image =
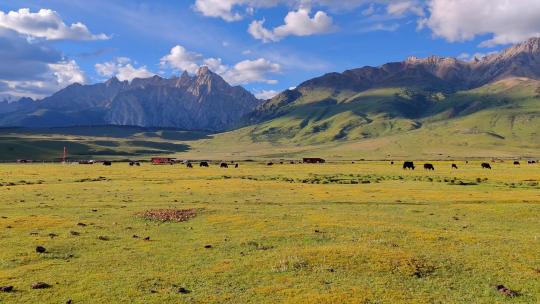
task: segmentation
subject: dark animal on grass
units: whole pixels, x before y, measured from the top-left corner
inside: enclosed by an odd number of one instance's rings
[[[424,164],[424,168],[425,170],[429,170],[434,171],[435,169],[433,165],[434,164],[432,164],[426,163],[428,164]]]
[[[103,164],[105,166],[112,166],[112,162],[110,161],[104,161]]]
[[[492,169],[491,165],[488,163],[482,163],[481,166],[483,169]]]
[[[31,286],[32,289],[44,289],[49,288],[52,286],[48,284],[43,282],[35,282],[37,283],[33,283]]]
[[[528,164],[536,164],[536,161],[532,160],[533,161],[528,161]]]
[[[239,168],[239,164],[235,164],[235,168]]]
[[[193,168],[193,165],[191,163],[187,163],[186,166],[188,168]]]
[[[407,161],[405,163],[404,161],[403,168],[404,170],[408,169],[413,170],[415,170],[415,167],[413,162]]]
[[[458,169],[458,166],[456,164],[452,164],[452,169]]]
[[[0,288],[0,292],[12,292],[14,288],[12,285],[7,285],[5,286],[1,286]]]
[[[134,162],[130,162],[129,165],[129,166],[133,166],[136,164]]]
[[[267,166],[272,166],[275,164],[271,162],[269,162],[268,164],[267,162]]]
[[[390,161],[392,162],[389,164],[394,165],[394,161]]]
[[[496,288],[496,290],[500,292],[503,295],[510,298],[518,297],[519,295],[520,294],[516,291],[512,290],[508,288],[503,285],[498,285],[494,287]]]
[[[518,161],[514,161],[514,163],[513,164],[517,166],[521,165],[520,164],[520,162]]]
[[[46,252],[46,248],[45,248],[42,246],[37,246],[35,250],[37,253],[44,253]]]
[[[221,163],[220,166],[222,168],[228,168],[228,164],[226,163]]]
[[[209,167],[209,166],[208,162],[200,162],[200,167]]]

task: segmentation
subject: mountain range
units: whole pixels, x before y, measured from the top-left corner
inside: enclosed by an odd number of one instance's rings
[[[47,98],[37,101],[23,99],[16,103],[4,103],[0,108],[0,125],[7,126],[40,127],[56,127],[98,125],[125,125],[147,127],[161,127],[196,130],[221,131],[227,129],[262,103],[249,92],[240,86],[232,87],[219,76],[203,66],[193,77],[184,72],[181,76],[168,79],[157,76],[144,79],[135,78],[130,82],[112,78],[105,82],[92,85],[73,84]]]
[[[169,127],[187,130],[207,130],[213,132],[235,130],[227,135],[248,138],[252,142],[301,145],[340,142],[344,143],[403,134],[425,138],[433,134],[455,139],[455,145],[470,145],[460,139],[495,145],[500,144],[526,146],[540,134],[540,38],[533,38],[498,53],[470,61],[432,56],[424,59],[412,57],[400,62],[389,63],[378,67],[364,67],[339,73],[331,73],[309,80],[266,101],[259,100],[242,87],[233,87],[204,66],[193,76],[186,74],[168,80],[157,76],[145,79],[135,79],[129,82],[113,78],[104,83],[89,85],[74,84],[47,98],[37,101],[25,99],[0,106],[0,126],[48,127],[94,125],[126,125],[148,127]]]

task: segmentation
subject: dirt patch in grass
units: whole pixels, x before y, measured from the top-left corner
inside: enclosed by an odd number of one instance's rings
[[[152,210],[148,210],[144,212],[137,214],[141,217],[148,220],[164,222],[184,222],[189,220],[195,217],[200,210],[194,209],[156,209]]]

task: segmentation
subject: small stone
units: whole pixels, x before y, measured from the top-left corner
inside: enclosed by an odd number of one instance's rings
[[[70,234],[73,236],[78,236],[81,234],[79,232],[75,231],[70,231]]]
[[[187,294],[191,292],[191,291],[183,287],[181,287],[178,289],[178,293],[185,294]]]
[[[212,248],[212,245],[205,245],[204,248],[208,249]]]
[[[104,241],[109,241],[110,240],[109,237],[105,236],[99,236],[98,239]]]
[[[31,286],[32,289],[44,289],[49,288],[52,286],[48,284],[43,282],[35,282],[37,283],[33,283]]]
[[[76,226],[79,226],[84,227],[88,225],[85,224],[80,222],[76,224],[78,225]]]
[[[150,239],[150,237],[146,237],[142,240],[149,241]]]
[[[46,252],[46,248],[42,246],[37,246],[35,250],[37,253],[44,253]]]
[[[139,238],[139,236],[135,235],[131,236],[134,238]]]

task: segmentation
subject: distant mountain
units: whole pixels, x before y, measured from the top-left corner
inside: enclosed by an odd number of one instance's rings
[[[434,56],[422,59],[411,57],[402,62],[389,63],[378,67],[365,67],[346,71],[342,73],[331,73],[305,82],[298,87],[299,90],[324,87],[339,90],[347,90],[360,91],[377,87],[411,87],[449,92],[461,89],[469,89],[479,87],[489,83],[511,77],[523,77],[533,79],[540,79],[540,38],[533,38],[527,41],[512,47],[502,52],[469,62],[451,58],[438,57]]]
[[[0,115],[3,113],[8,113],[22,110],[27,107],[33,105],[31,104],[35,101],[33,99],[25,97],[24,98],[14,97],[16,96],[3,95],[5,96],[0,96]]]
[[[185,73],[180,77],[166,79],[156,76],[145,79],[135,79],[130,82],[113,78],[104,83],[89,85],[73,84],[47,98],[0,112],[0,125],[7,126],[42,127],[55,127],[93,125],[128,125],[146,127],[167,127],[191,130],[200,130],[223,131],[235,124],[239,119],[255,109],[262,102],[242,87],[232,87],[218,75],[203,66],[194,77]]]
[[[469,62],[451,58],[432,57],[421,59],[413,57],[401,62],[390,63],[377,67],[365,67],[346,71],[342,73],[331,73],[306,81],[293,90],[286,91],[261,105],[244,120],[253,127],[248,128],[250,138],[254,141],[268,141],[280,144],[315,144],[370,139],[425,129],[438,122],[448,122],[467,117],[478,117],[482,119],[493,119],[493,130],[483,121],[467,120],[467,128],[475,132],[499,134],[506,139],[515,136],[529,139],[540,132],[540,60],[540,38],[533,38],[499,53]],[[516,123],[529,121],[529,127]],[[505,124],[503,129],[502,121],[517,122]],[[491,116],[482,115],[489,112]]]

